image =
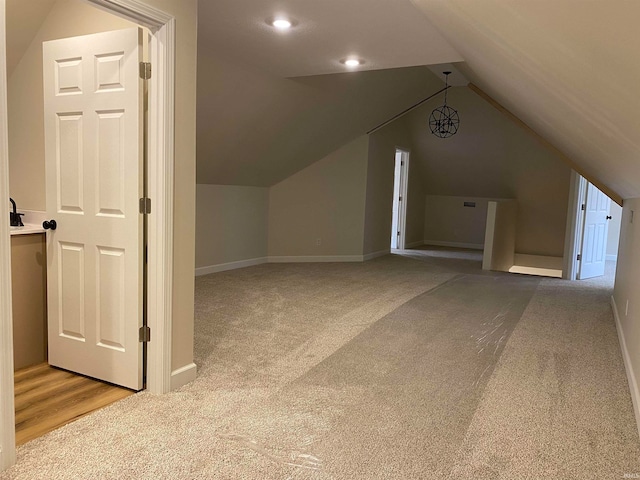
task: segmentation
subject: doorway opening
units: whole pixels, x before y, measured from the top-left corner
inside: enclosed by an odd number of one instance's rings
[[[149,242],[146,254],[149,266],[148,315],[150,327],[153,331],[154,342],[149,345],[147,389],[154,393],[165,393],[186,383],[195,377],[195,364],[172,373],[171,357],[171,342],[173,278],[172,273],[173,257],[172,240],[173,224],[174,149],[175,73],[175,17],[139,0],[118,0],[117,4],[110,0],[83,0],[83,4],[90,4],[151,31],[150,59],[155,71],[150,81],[148,110],[149,114],[149,148],[152,161],[149,165],[149,196],[154,199],[154,214],[149,217]],[[3,259],[0,265],[0,352],[0,439],[0,469],[4,469],[15,463],[15,428],[11,290],[9,225],[0,226],[0,255]],[[0,169],[3,179],[0,183],[0,194],[9,199],[9,162],[6,148],[8,143],[6,56],[0,59],[0,124],[5,128],[0,128]],[[5,0],[0,0],[0,43],[4,49],[6,34]],[[79,26],[84,20],[76,8],[72,13]],[[28,80],[38,77],[33,75]]]
[[[408,188],[409,152],[400,149],[396,149],[395,158],[394,181],[394,186],[392,208],[391,245],[391,250],[404,250],[406,246],[406,203]]]
[[[565,278],[572,280],[583,280],[596,277],[606,276],[614,276],[617,258],[621,225],[622,207],[613,201],[593,184],[576,172],[572,172],[572,179],[567,230],[567,244],[565,248]]]
[[[20,63],[9,71],[8,93],[12,101],[9,108],[10,150],[14,158],[24,161],[30,148],[35,148],[45,164],[30,160],[29,168],[36,179],[45,178],[43,200],[12,180],[16,177],[16,160],[12,160],[9,181],[13,195],[29,204],[33,224],[47,229],[25,234],[46,239],[46,247],[39,252],[24,242],[24,231],[12,231],[12,263],[16,445],[26,442],[132,393],[108,382],[139,390],[143,388],[138,326],[142,295],[142,217],[138,210],[139,198],[143,195],[143,95],[139,64],[143,59],[148,34],[135,24],[77,0],[69,0],[44,11],[42,25],[32,33],[32,41],[24,51],[10,41],[11,54],[20,57]],[[18,288],[27,270],[36,268],[45,280]],[[20,307],[29,302],[25,295],[48,298],[38,311]],[[23,116],[28,109],[44,111],[44,124]],[[26,85],[27,74],[43,78],[43,84]],[[29,140],[11,133],[17,130],[29,130]],[[30,334],[22,331],[26,325],[38,325]],[[25,351],[40,353],[25,359]],[[22,63],[33,66],[29,72]],[[9,39],[16,30],[9,28]]]

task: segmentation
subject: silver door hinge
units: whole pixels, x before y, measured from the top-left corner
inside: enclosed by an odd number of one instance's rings
[[[401,161],[401,166],[404,166],[404,161]]]
[[[583,212],[586,208],[586,204],[582,204],[581,207],[581,209]]]
[[[148,326],[141,326],[139,330],[139,342],[143,343],[148,342],[150,342],[151,338],[149,337],[151,336],[150,331],[150,327]]]
[[[151,63],[147,62],[140,62],[140,78],[145,80],[149,80],[151,77]]]
[[[577,256],[577,260],[580,261],[581,259],[581,254],[578,254]]]
[[[150,198],[144,197],[145,198],[140,198],[139,203],[139,209],[141,214],[150,214],[151,212],[151,200]]]
[[[399,201],[402,201],[402,196],[400,196],[399,199]]]

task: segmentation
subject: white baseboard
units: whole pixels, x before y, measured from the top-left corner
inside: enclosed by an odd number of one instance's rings
[[[261,258],[256,258],[220,264],[203,267],[195,268],[195,276],[200,276],[219,272],[247,267],[267,263],[268,260],[267,257],[259,257]]]
[[[363,262],[363,255],[334,255],[332,256],[268,256],[268,263],[314,263],[337,262]]]
[[[606,261],[617,261],[617,255],[609,255],[607,254],[605,258]]]
[[[457,248],[462,248],[480,250],[484,250],[484,244],[464,243],[458,242],[454,242],[431,240],[424,240],[423,245],[436,246],[452,247]]]
[[[171,391],[173,391],[192,381],[196,379],[197,368],[194,363],[191,363],[171,372]]]
[[[391,250],[384,250],[364,255],[337,255],[315,256],[273,256],[257,258],[202,267],[195,268],[195,276],[200,276],[230,270],[242,268],[268,263],[317,263],[340,262],[361,262],[389,254]]]
[[[640,393],[633,368],[624,333],[621,323],[616,303],[614,297],[611,295],[611,303],[620,345],[622,352],[624,363],[632,400],[635,417],[639,435],[640,437]]]
[[[387,250],[382,250],[377,252],[373,252],[368,254],[363,255],[363,261],[366,261],[386,255],[390,254],[391,250],[389,249],[385,249]]]

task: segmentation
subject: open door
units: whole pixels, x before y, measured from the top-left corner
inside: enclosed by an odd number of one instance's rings
[[[45,116],[45,146],[47,205],[48,222],[47,245],[48,318],[49,364],[136,390],[143,389],[143,349],[139,339],[139,331],[143,323],[143,218],[138,209],[143,190],[142,117],[142,81],[139,74],[142,35],[137,28],[51,41],[43,43]]]
[[[604,275],[605,269],[607,241],[608,227],[608,222],[611,218],[609,214],[610,210],[610,200],[607,196],[591,183],[588,183],[586,191],[586,198],[583,204],[585,213],[582,233],[582,237],[579,266],[577,279],[585,279]]]
[[[394,183],[394,189],[392,207],[391,244],[391,249],[405,249],[406,223],[406,204],[408,185],[409,153],[397,148],[395,156]]]

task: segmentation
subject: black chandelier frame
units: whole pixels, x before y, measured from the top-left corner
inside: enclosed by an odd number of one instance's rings
[[[448,138],[456,134],[459,128],[460,120],[458,112],[453,108],[447,106],[448,76],[451,72],[447,71],[442,73],[445,75],[445,91],[444,104],[441,106],[434,109],[429,118],[429,124],[432,134],[440,138]]]

